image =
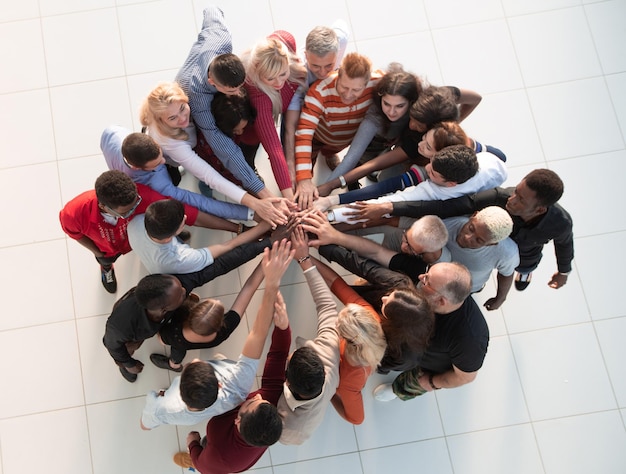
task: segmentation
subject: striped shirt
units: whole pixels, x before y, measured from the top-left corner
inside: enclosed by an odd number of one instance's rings
[[[362,95],[355,101],[348,105],[344,104],[336,90],[337,72],[332,73],[329,77],[312,85],[305,97],[302,111],[296,133],[295,148],[296,178],[298,182],[302,180],[312,178],[312,144],[314,140],[327,146],[336,152],[341,150],[350,144],[372,101],[373,90],[383,74],[379,71],[375,71],[372,75]]]
[[[187,58],[176,77],[176,81],[189,97],[189,103],[193,120],[217,156],[224,165],[242,184],[245,189],[255,194],[264,189],[265,186],[247,163],[240,148],[233,141],[218,129],[211,111],[211,104],[217,89],[208,83],[208,69],[211,62],[217,55],[232,53],[232,44],[231,35],[224,22],[223,12],[214,5],[205,9],[202,29]]]

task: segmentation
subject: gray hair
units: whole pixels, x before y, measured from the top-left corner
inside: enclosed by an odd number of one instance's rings
[[[444,287],[440,290],[440,294],[446,298],[452,305],[460,304],[468,298],[471,292],[472,282],[471,274],[465,266],[457,262],[443,262],[434,264],[432,268],[438,267],[440,269],[445,268],[447,281]]]
[[[305,48],[307,52],[314,54],[318,56],[322,57],[331,52],[337,53],[339,46],[339,42],[335,31],[331,28],[323,26],[317,26],[309,32],[306,38]]]
[[[422,246],[424,252],[434,252],[442,249],[446,244],[448,240],[448,232],[446,227],[442,220],[438,217],[433,215],[427,215],[419,219],[412,224],[410,228],[412,229],[412,238]]]

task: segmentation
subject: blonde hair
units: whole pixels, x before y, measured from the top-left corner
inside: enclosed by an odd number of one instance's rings
[[[155,128],[160,134],[170,138],[181,140],[188,140],[188,135],[183,129],[172,127],[166,124],[161,117],[169,105],[180,100],[188,105],[189,100],[188,97],[179,85],[175,82],[161,82],[154,88],[144,100],[140,108],[140,121],[143,126]]]
[[[351,364],[357,366],[367,366],[376,368],[384,356],[386,349],[386,340],[378,318],[369,310],[359,305],[350,303],[338,314],[337,327],[338,333],[346,342],[344,355]]]
[[[246,82],[256,87],[264,93],[270,98],[272,105],[272,113],[275,120],[277,120],[282,111],[282,99],[279,91],[264,83],[260,78],[267,77],[277,76],[284,67],[288,64],[289,72],[289,81],[304,85],[306,76],[306,70],[300,59],[293,53],[289,49],[283,42],[275,38],[267,38],[261,42],[257,43],[254,48],[243,53],[242,60],[246,70]]]

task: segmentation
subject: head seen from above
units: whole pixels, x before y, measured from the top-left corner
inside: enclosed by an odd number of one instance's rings
[[[507,211],[497,206],[489,206],[473,214],[466,223],[462,226],[457,235],[456,241],[461,248],[475,249],[496,244],[509,236],[513,228],[513,223],[511,217]]]
[[[354,102],[362,96],[371,77],[371,62],[368,58],[357,53],[349,53],[344,58],[339,69],[336,81],[336,90],[341,99],[344,104],[348,105]]]
[[[305,49],[305,55],[308,69],[314,74],[316,78],[321,80],[327,78],[331,72],[335,69],[335,64],[337,60],[337,54],[339,46],[339,42],[336,34],[332,28],[322,26],[318,26],[309,32],[306,38]]]
[[[162,82],[155,87],[144,100],[140,108],[140,120],[143,126],[150,128],[155,128],[157,132],[165,137],[184,140],[188,139],[188,134],[184,129],[190,125],[190,109],[188,103],[188,97],[176,82]]]

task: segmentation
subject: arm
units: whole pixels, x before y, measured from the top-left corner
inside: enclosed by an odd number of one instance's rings
[[[320,212],[312,212],[303,217],[303,227],[305,231],[310,232],[316,235],[317,239],[309,241],[311,246],[318,247],[323,245],[334,244],[347,248],[354,251],[363,257],[371,259],[384,266],[388,267],[390,259],[397,253],[378,244],[368,239],[358,236],[343,233],[337,230],[327,221],[325,216]]]
[[[307,92],[295,135],[295,150],[296,178],[298,182],[308,179],[312,179],[312,142],[314,134],[324,109],[322,98],[313,87]]]
[[[287,111],[283,116],[284,135],[283,140],[283,147],[286,161],[291,181],[295,191],[296,176],[295,167],[295,137],[296,129],[300,115],[300,106],[299,104],[297,109],[291,108],[296,100],[301,105],[302,96],[298,94],[301,88],[299,88],[294,95]]]
[[[442,388],[453,388],[461,386],[471,382],[476,378],[477,372],[464,372],[453,365],[452,369],[441,374],[424,373],[418,380],[419,385],[427,391],[431,391]],[[432,375],[432,384],[431,386],[430,379]]]
[[[372,140],[378,133],[382,132],[382,127],[380,126],[376,116],[377,112],[371,106],[360,124],[347,152],[341,162],[331,174],[327,181],[338,179],[340,175],[344,175],[353,169],[357,164],[359,160],[363,155]]]
[[[280,243],[276,242],[273,245],[271,251],[265,248],[263,259],[261,266],[266,280],[265,289],[261,305],[256,318],[242,350],[242,355],[255,359],[259,359],[261,355],[267,334],[274,315],[275,304],[282,276],[293,258],[294,253],[291,249],[291,243],[283,239]]]
[[[270,230],[270,225],[265,222],[262,222],[250,229],[238,235],[234,238],[229,240],[225,243],[212,245],[208,247],[209,250],[214,258],[218,257],[231,250],[243,244],[251,242],[260,238]]]
[[[285,197],[289,198],[293,197],[292,184],[284,154],[282,145],[278,136],[274,119],[272,112],[272,104],[270,98],[255,87],[249,86],[246,82],[246,87],[249,93],[251,103],[255,108],[257,112],[257,116],[254,124],[254,128],[259,139],[265,150],[268,154],[272,170],[280,191]],[[287,82],[283,87],[290,87]],[[283,91],[278,91],[281,96]]]
[[[505,276],[498,272],[497,277],[497,291],[496,296],[487,300],[484,304],[484,306],[487,310],[492,311],[498,309],[504,302],[512,285],[514,278],[514,273],[509,276]]]
[[[98,247],[89,237],[85,236],[84,236],[79,239],[75,240],[84,247],[91,251],[95,256],[96,257],[102,257],[105,255],[104,254]]]
[[[551,210],[556,214],[557,210],[562,216],[562,228],[560,234],[553,239],[558,269],[552,276],[548,284],[552,289],[557,289],[566,284],[568,278],[568,274],[572,269],[571,262],[574,256],[574,247],[571,216],[563,209],[556,204]]]
[[[459,89],[460,93],[460,96],[457,103],[459,104],[459,122],[462,122],[477,106],[482,100],[482,96],[476,92],[471,90],[463,89]]]
[[[360,166],[357,167],[347,172],[343,175],[345,180],[349,184],[357,181],[361,178],[375,171],[387,168],[407,160],[408,156],[401,146],[396,146],[394,149],[386,153],[382,154]],[[328,180],[325,184],[318,186],[318,190],[321,196],[326,196],[333,190],[340,187],[341,183],[339,177]]]

